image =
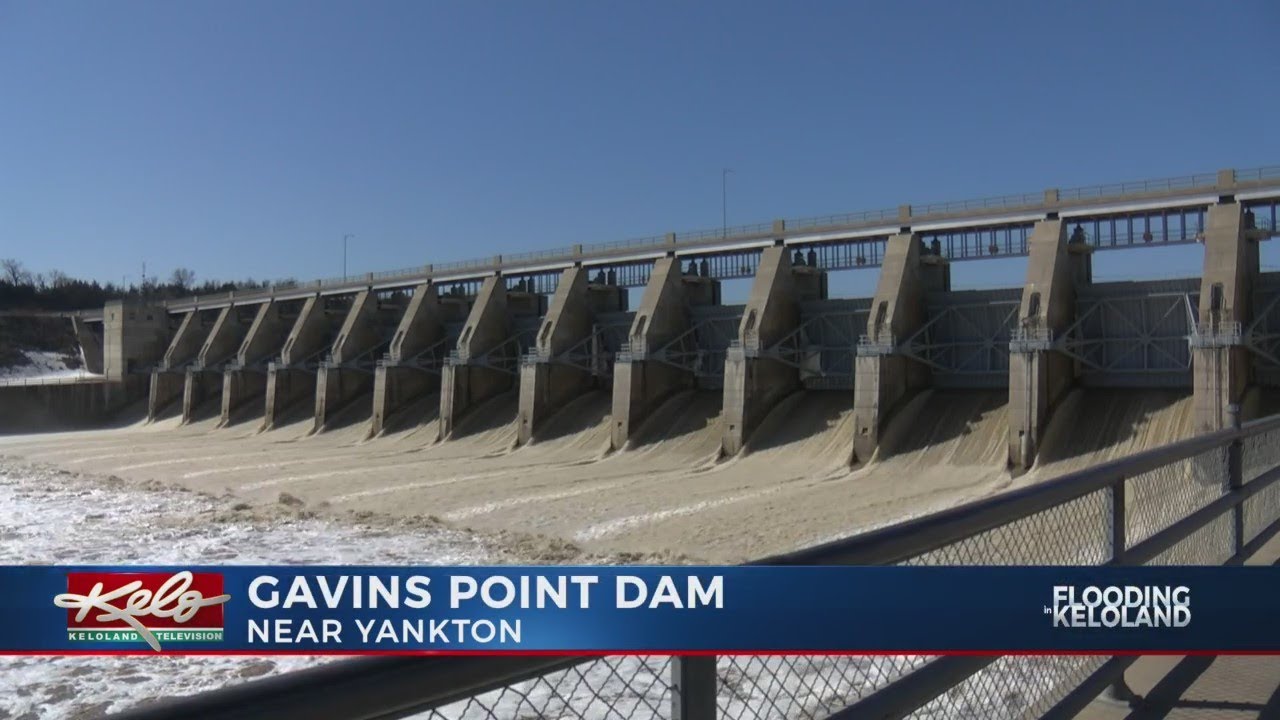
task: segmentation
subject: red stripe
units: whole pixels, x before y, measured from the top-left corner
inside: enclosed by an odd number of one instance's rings
[[[260,657],[275,656],[421,656],[425,657],[460,656],[499,656],[504,657],[527,656],[637,656],[819,656],[842,657],[871,656],[1010,656],[1029,657],[1054,656],[1280,656],[1280,649],[1254,650],[1075,650],[1050,651],[1042,650],[971,650],[949,651],[856,650],[844,651],[820,650],[734,650],[728,651],[706,650],[647,650],[643,651],[571,650],[459,650],[448,651],[430,650],[222,650],[200,649],[152,651],[148,649],[113,650],[23,650],[0,649],[0,656],[248,656]]]

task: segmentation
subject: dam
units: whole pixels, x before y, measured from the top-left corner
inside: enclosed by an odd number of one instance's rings
[[[29,433],[0,440],[0,453],[37,462],[237,498],[258,509],[296,502],[319,513],[426,519],[500,538],[555,562],[587,554],[656,560],[747,561],[945,508],[1277,411],[1280,274],[1261,272],[1258,245],[1275,235],[1280,169],[1265,168],[832,216],[567,248],[149,304],[117,301],[72,317],[93,382],[0,387],[3,430]],[[1199,278],[1095,283],[1091,264],[1098,251],[1202,245],[1205,265]],[[953,263],[1025,256],[1027,272],[1001,289],[954,290],[950,281]],[[831,298],[831,275],[842,272],[876,273],[871,297]],[[750,281],[744,304],[723,303],[722,282]]]

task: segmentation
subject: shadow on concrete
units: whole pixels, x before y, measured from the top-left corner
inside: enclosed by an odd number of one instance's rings
[[[719,424],[723,394],[719,391],[700,391],[682,392],[665,401],[643,422],[628,445],[635,449],[713,432]]]
[[[219,418],[221,414],[221,391],[216,392],[211,392],[207,398],[198,404],[192,413],[189,423],[193,424],[205,421]]]
[[[592,390],[580,397],[576,398],[551,416],[544,425],[534,433],[534,443],[556,440],[591,431],[597,428],[610,417],[612,397],[610,392],[603,390]]]
[[[439,418],[440,402],[440,396],[437,390],[431,390],[406,401],[405,405],[384,419],[383,435],[389,435],[417,428],[435,421]]]
[[[452,438],[457,439],[492,431],[510,425],[514,429],[518,412],[518,392],[509,391],[489,399],[472,408],[455,426],[452,433]]]
[[[233,428],[237,426],[247,424],[256,426],[261,424],[265,411],[265,394],[257,394],[247,398],[231,411],[224,428]]]
[[[916,394],[894,413],[882,434],[878,458],[919,452],[953,443],[957,460],[990,456],[992,447],[1007,443],[1007,425],[1008,395],[1006,390],[974,390],[928,389]]]
[[[786,397],[772,409],[748,439],[745,448],[746,452],[761,452],[803,442],[826,431],[839,424],[853,409],[853,393],[849,391],[808,391],[802,390]],[[853,438],[851,434],[848,438],[848,452],[845,459],[852,456]]]
[[[332,413],[323,427],[322,431],[338,430],[360,424],[369,425],[372,415],[372,408],[373,396],[371,390],[356,396]]]

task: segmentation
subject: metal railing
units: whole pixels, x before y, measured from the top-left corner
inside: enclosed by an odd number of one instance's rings
[[[163,718],[313,718],[317,720],[365,720],[418,716],[454,720],[481,718],[726,718],[734,720],[805,717],[1070,717],[1121,675],[1133,658],[988,656],[805,656],[638,657],[362,658],[257,681],[122,714],[129,720]],[[1241,563],[1280,531],[1280,415],[1196,437],[969,504],[755,563],[779,565],[1180,565]]]
[[[0,387],[32,387],[50,385],[57,385],[76,384],[105,381],[105,375],[90,373],[82,371],[73,375],[67,375],[52,377],[29,376],[0,378]]]
[[[590,258],[606,261],[611,257],[642,251],[664,251],[712,248],[721,241],[747,241],[780,235],[769,222],[651,236],[618,241],[574,245],[514,254],[500,255],[301,282],[293,280],[278,286],[166,301],[164,305],[174,312],[235,301],[254,302],[274,297],[277,292],[323,291],[338,288],[355,288],[400,280],[416,282],[466,273],[519,272],[523,266],[540,263],[569,264]],[[1280,165],[1231,171],[1229,186],[1219,187],[1219,174],[1211,173],[1099,185],[1034,193],[1024,193],[965,200],[930,203],[833,215],[785,219],[783,236],[819,230],[854,230],[897,225],[904,221],[915,224],[984,212],[1055,210],[1067,206],[1133,198],[1142,199],[1158,195],[1188,194],[1201,191],[1267,188],[1280,184]]]

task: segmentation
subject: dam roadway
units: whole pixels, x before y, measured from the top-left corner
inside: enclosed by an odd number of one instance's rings
[[[1257,245],[1274,235],[1280,170],[1272,168],[861,214],[533,254],[150,305],[118,303],[74,317],[88,366],[104,375],[97,383],[0,388],[10,430],[50,430],[0,438],[2,454],[78,471],[233,495],[266,519],[283,507],[362,518],[389,517],[471,529],[553,562],[594,554],[653,560],[741,561],[794,549],[925,513],[1228,425],[1236,408],[1246,419],[1277,411],[1280,276],[1260,272]],[[1205,267],[1199,279],[1093,283],[1094,251],[1202,243]],[[1028,273],[1003,290],[951,291],[951,262],[1026,255]],[[827,275],[842,271],[879,273],[873,298],[830,298]],[[721,280],[752,277],[746,304],[722,305]],[[644,288],[631,308],[627,288]]]

